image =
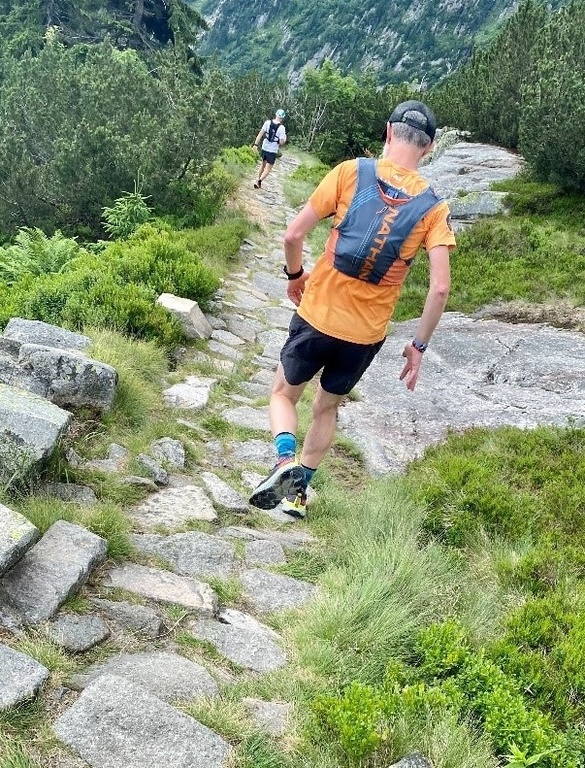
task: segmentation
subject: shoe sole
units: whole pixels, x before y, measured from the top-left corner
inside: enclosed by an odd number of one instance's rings
[[[286,514],[295,519],[300,520],[304,520],[306,517],[306,512],[302,513],[294,509],[286,508],[282,505],[281,510],[284,514]]]
[[[285,497],[290,494],[295,494],[302,489],[304,481],[304,471],[300,465],[284,466],[280,472],[278,470],[257,487],[252,494],[249,500],[250,504],[256,507],[265,510],[275,509]]]

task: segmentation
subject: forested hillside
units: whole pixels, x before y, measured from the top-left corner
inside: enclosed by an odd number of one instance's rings
[[[240,73],[257,68],[269,75],[286,75],[295,82],[305,65],[317,65],[328,57],[346,72],[372,68],[381,83],[397,83],[414,80],[431,84],[453,70],[469,53],[476,42],[492,35],[495,30],[518,6],[518,0],[392,0],[384,3],[352,0],[252,0],[246,3],[236,0],[192,0],[209,22],[210,31],[203,42],[203,52],[216,54],[221,62]],[[564,0],[554,0],[545,4],[554,9]]]
[[[193,8],[179,0],[168,0],[162,3],[155,0],[139,0],[129,3],[118,0],[108,0],[102,3],[95,0],[23,0],[17,3],[6,0],[0,0],[0,42],[3,53],[9,52],[18,54],[30,50],[36,51],[42,47],[47,30],[53,29],[61,41],[71,44],[95,43],[103,40],[107,36],[116,47],[155,50],[168,43],[182,39],[185,44],[192,45],[196,38],[198,30],[205,27],[203,20]]]

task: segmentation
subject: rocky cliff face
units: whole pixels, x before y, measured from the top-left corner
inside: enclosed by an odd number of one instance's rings
[[[204,42],[204,52],[216,54],[235,71],[242,72],[258,69],[270,75],[286,75],[295,83],[305,65],[317,66],[324,58],[331,58],[343,71],[372,69],[383,83],[417,80],[428,83],[435,82],[455,68],[477,42],[490,36],[500,23],[517,8],[519,0],[387,0],[383,3],[372,0],[252,0],[246,3],[235,0],[201,0],[197,4],[211,28]],[[553,7],[562,4],[563,0],[547,3]]]

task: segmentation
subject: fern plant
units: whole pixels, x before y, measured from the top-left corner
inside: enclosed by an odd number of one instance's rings
[[[14,243],[0,249],[0,280],[10,285],[14,283],[27,274],[36,276],[48,273],[58,272],[69,262],[79,255],[80,247],[74,238],[67,238],[58,229],[50,238],[40,229],[27,227],[19,230]]]

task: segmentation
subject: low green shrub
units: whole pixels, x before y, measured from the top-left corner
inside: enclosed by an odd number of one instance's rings
[[[581,489],[585,483],[585,430],[577,428],[559,428],[543,427],[527,430],[506,427],[496,430],[473,428],[464,433],[451,435],[445,444],[428,450],[424,459],[413,462],[408,471],[408,481],[416,501],[428,508],[427,518],[423,525],[427,532],[449,544],[462,546],[475,540],[481,531],[515,542],[524,542],[528,538],[546,543],[546,551],[566,547],[565,553],[578,558],[585,542],[585,531],[582,524],[585,502]],[[565,561],[564,569],[572,564]]]
[[[205,265],[216,272],[222,274],[232,267],[239,255],[240,247],[243,240],[250,232],[250,224],[243,218],[231,215],[229,218],[213,225],[184,230],[179,233],[179,240],[191,251],[200,255]]]
[[[105,263],[109,271],[123,282],[145,286],[155,294],[170,293],[197,301],[201,308],[205,309],[209,300],[219,286],[219,280],[216,274],[204,264],[199,254],[190,245],[187,239],[171,232],[161,231],[149,226],[147,236],[138,230],[136,238],[131,236],[128,240],[112,243],[99,258],[88,263],[94,268],[98,268],[99,263]]]
[[[228,172],[233,166],[241,166],[248,168],[255,165],[258,160],[258,154],[248,145],[244,145],[239,147],[229,147],[222,150],[216,161],[227,168]]]
[[[378,749],[384,736],[384,705],[381,693],[371,686],[355,683],[351,683],[340,696],[322,696],[315,699],[312,706],[313,712],[320,726],[332,732],[342,751],[351,764],[358,764]]]
[[[433,624],[424,631],[420,633],[414,647],[414,651],[419,660],[419,674],[428,679],[443,677],[453,674],[460,670],[469,653],[470,647],[466,632],[460,624],[453,620],[448,620],[442,623]]]
[[[308,182],[316,187],[331,169],[328,165],[321,163],[313,165],[302,164],[291,174],[291,179],[295,181]]]
[[[572,617],[572,624],[566,634],[560,638],[554,654],[558,660],[563,671],[573,690],[573,694],[582,699],[585,695],[585,613],[581,611]]]
[[[442,628],[433,625],[420,633],[416,646],[418,671],[424,681],[434,684],[446,676],[450,685],[446,690],[448,697],[456,692],[455,705],[461,709],[462,716],[477,718],[490,738],[497,754],[503,755],[514,745],[530,755],[542,754],[542,767],[558,768],[557,755],[564,755],[562,765],[567,768],[581,764],[564,734],[555,729],[551,717],[530,704],[523,695],[519,681],[505,673],[482,649],[476,650],[466,645],[465,632],[454,622],[449,622]],[[453,648],[457,650],[457,666],[453,664]],[[441,653],[444,653],[445,666],[441,669]],[[451,641],[445,644],[445,637]]]
[[[157,210],[167,218],[177,229],[190,228],[195,228],[212,224],[222,209],[225,202],[237,187],[238,179],[220,162],[216,161],[208,171],[202,174],[192,174],[188,172],[184,177],[170,182],[160,198]],[[168,211],[178,211],[181,213],[169,214]]]
[[[142,285],[131,283],[121,283],[116,275],[96,268],[87,267],[34,279],[28,277],[13,286],[8,299],[0,308],[0,323],[5,324],[11,316],[17,316],[44,321],[56,325],[79,330],[88,325],[113,329],[140,338],[155,339],[166,346],[176,346],[182,340],[182,332],[176,320],[162,307],[156,304],[156,292]],[[4,293],[0,288],[0,302]]]
[[[517,646],[538,650],[546,652],[556,645],[569,629],[572,623],[571,617],[574,610],[574,601],[570,600],[565,596],[557,593],[553,593],[542,597],[528,598],[524,605],[514,610],[507,616],[506,623],[507,638]]]
[[[37,277],[27,274],[10,285],[0,283],[0,323],[5,324],[11,316],[20,316],[78,329],[86,325],[114,329],[139,338],[157,340],[165,346],[177,345],[182,337],[179,325],[166,310],[156,304],[156,296],[166,292],[195,300],[204,311],[220,283],[220,276],[237,253],[249,226],[243,220],[235,219],[230,222],[194,230],[173,231],[169,226],[155,222],[144,224],[127,239],[109,244],[97,254],[83,251],[57,274],[47,274]]]

